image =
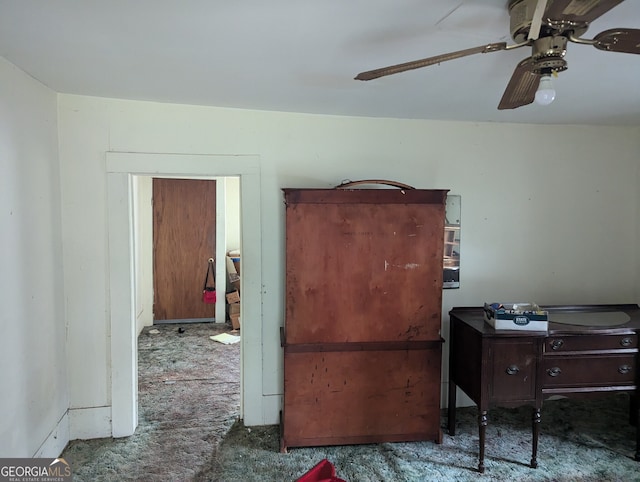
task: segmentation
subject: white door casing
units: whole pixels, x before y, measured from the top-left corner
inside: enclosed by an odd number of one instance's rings
[[[133,434],[137,425],[137,343],[134,294],[135,287],[133,249],[134,243],[132,180],[134,175],[163,177],[208,178],[231,176],[240,176],[240,206],[243,273],[241,280],[242,303],[241,370],[240,390],[241,398],[240,417],[246,420],[261,420],[263,415],[262,363],[262,284],[260,158],[255,155],[198,155],[106,152],[108,228],[108,276],[110,317],[111,393],[112,437],[121,437]]]

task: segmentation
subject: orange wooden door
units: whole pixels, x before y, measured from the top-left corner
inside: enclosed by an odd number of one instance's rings
[[[212,180],[193,180],[153,178],[153,238],[154,320],[170,320],[211,318],[215,317],[215,305],[202,303],[202,291],[209,258],[215,257],[216,211],[216,183]]]

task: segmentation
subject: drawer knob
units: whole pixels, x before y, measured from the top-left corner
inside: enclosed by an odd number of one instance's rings
[[[509,375],[516,375],[519,371],[519,369],[517,365],[511,365],[506,368],[506,373]]]
[[[621,365],[618,369],[619,373],[624,375],[625,374],[629,374],[627,373],[631,372],[632,368],[630,365]]]
[[[548,375],[552,377],[556,377],[560,375],[561,373],[561,369],[558,367],[553,367],[547,370]]]
[[[631,337],[625,337],[621,339],[620,344],[621,346],[626,347],[630,346],[632,344],[632,340]]]
[[[552,350],[559,350],[564,345],[564,341],[561,339],[556,339],[552,341],[551,346]]]

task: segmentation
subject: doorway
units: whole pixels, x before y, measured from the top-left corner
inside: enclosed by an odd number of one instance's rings
[[[239,178],[235,177],[208,179],[133,176],[134,196],[134,256],[136,284],[136,306],[138,333],[138,406],[141,428],[147,430],[157,422],[170,426],[194,426],[204,433],[213,430],[212,413],[237,419],[239,414],[240,386],[240,345],[222,345],[209,337],[232,331],[224,316],[215,317],[215,304],[202,303],[203,278],[213,279],[215,273],[209,273],[209,258],[223,259],[219,264],[225,269],[224,252],[240,249]],[[226,273],[215,282],[224,309]]]
[[[243,273],[241,280],[243,324],[241,342],[240,416],[248,426],[264,424],[266,398],[262,391],[262,275],[260,213],[261,201],[260,165],[258,156],[225,156],[124,153],[109,152],[107,156],[107,174],[110,318],[111,324],[111,405],[112,435],[118,437],[132,435],[137,425],[137,333],[135,321],[134,232],[132,221],[132,182],[134,175],[198,178],[209,179],[222,176],[239,176],[241,188],[240,215],[243,228],[242,241]]]

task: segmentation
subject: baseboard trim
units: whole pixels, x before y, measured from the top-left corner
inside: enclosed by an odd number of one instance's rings
[[[76,408],[69,410],[69,440],[84,439],[112,437],[111,409],[110,405],[102,407]]]
[[[57,458],[63,451],[70,439],[70,432],[68,411],[66,410],[53,429],[38,449],[33,455],[33,458]]]

